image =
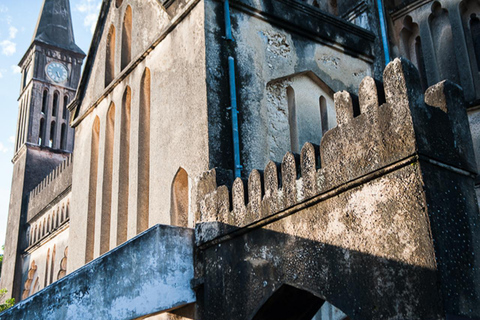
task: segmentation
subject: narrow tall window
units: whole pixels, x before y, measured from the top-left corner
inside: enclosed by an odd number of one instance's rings
[[[50,266],[50,277],[49,284],[53,283],[54,279],[54,275],[55,259],[56,249],[56,245],[54,245],[52,253],[51,261]]]
[[[111,213],[112,195],[112,186],[113,164],[114,135],[115,121],[115,105],[112,103],[109,108],[107,115],[107,119],[105,135],[104,163],[103,178],[102,203],[101,218],[101,225],[96,228],[100,228],[100,254],[103,254],[109,250],[110,240]]]
[[[66,146],[67,140],[67,127],[65,123],[63,123],[61,127],[61,148],[62,150],[66,150],[67,148],[67,144]]]
[[[59,104],[59,93],[57,92],[55,92],[53,97],[52,114],[53,117],[56,117],[57,115]]]
[[[49,272],[50,249],[48,249],[47,254],[45,270],[44,286],[45,288],[48,284]]]
[[[28,67],[26,68],[25,69],[23,75],[23,83],[22,88],[25,88],[27,84],[29,69],[29,67]]]
[[[68,117],[66,116],[68,116],[68,112],[67,105],[68,107],[69,98],[68,96],[64,96],[63,110],[62,115],[62,117],[65,121]]]
[[[55,146],[55,140],[56,125],[55,121],[52,121],[51,124],[50,131],[49,146],[50,148],[54,148]]]
[[[122,34],[121,61],[121,66],[122,70],[130,63],[131,59],[131,50],[132,28],[132,10],[130,6],[127,6],[123,22]]]
[[[428,85],[427,82],[426,72],[422,48],[421,38],[418,35],[415,40],[415,48],[417,63],[418,68],[420,75],[421,84],[424,91],[426,90]]]
[[[127,87],[124,94],[122,102],[120,136],[120,154],[119,177],[118,209],[117,224],[117,246],[127,240],[128,203],[129,193],[129,166],[130,144],[130,131],[131,97],[131,89]]]
[[[105,87],[107,87],[111,82],[114,78],[115,62],[115,29],[113,25],[110,28],[107,38],[106,50],[105,81]]]
[[[99,134],[100,132],[100,121],[97,115],[94,121],[92,129],[91,146],[90,164],[89,185],[88,208],[87,231],[87,241],[85,257],[86,262],[93,260],[94,248],[95,224],[97,187],[98,167]],[[63,208],[62,206],[62,220],[63,218]]]
[[[288,116],[289,120],[290,134],[291,146],[291,150],[296,153],[299,153],[299,147],[297,123],[296,112],[295,97],[295,93],[293,88],[289,86],[287,89],[288,110],[289,114]]]
[[[139,140],[138,163],[138,175],[137,206],[137,233],[140,233],[148,228],[149,212],[149,191],[150,169],[150,102],[150,90],[151,84],[150,71],[147,67],[142,78],[140,97],[140,105],[138,134]]]
[[[480,20],[475,13],[471,15],[470,26],[471,34],[473,41],[473,43],[476,59],[478,71],[480,72]]]
[[[328,115],[327,104],[326,100],[324,96],[321,96],[320,99],[320,113],[321,121],[322,133],[322,137],[328,130]]]
[[[45,89],[43,93],[42,102],[42,108],[41,112],[44,114],[46,113],[48,100],[48,90]]]
[[[42,117],[42,119],[40,119],[40,129],[38,131],[38,145],[41,146],[43,145],[43,140],[45,136],[45,121]]]
[[[172,184],[171,203],[171,224],[175,226],[184,227],[188,227],[188,211],[189,207],[188,188],[188,175],[186,171],[181,167],[175,176]]]

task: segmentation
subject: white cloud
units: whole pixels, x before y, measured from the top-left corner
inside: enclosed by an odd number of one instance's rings
[[[3,78],[3,74],[1,70],[0,73],[0,78]]]
[[[11,39],[15,39],[18,32],[18,29],[12,26],[10,26],[9,30],[9,34]]]
[[[0,142],[0,152],[5,153],[7,153],[9,150],[7,147],[6,148],[2,142]]]
[[[13,65],[10,67],[13,74],[19,74],[21,73],[21,69],[20,67],[16,65]]]
[[[7,7],[4,5],[0,5],[0,13],[4,13],[8,11],[8,7]]]
[[[9,40],[5,40],[1,42],[0,41],[0,46],[4,55],[9,56],[13,55],[16,51],[16,43],[13,42]]]
[[[9,142],[13,144],[14,142],[15,144],[15,137],[14,136],[10,136],[9,138]]]
[[[84,14],[84,26],[88,28],[92,33],[93,34],[96,24],[101,4],[101,0],[81,0],[79,4],[76,5],[75,10],[76,10],[81,13]]]

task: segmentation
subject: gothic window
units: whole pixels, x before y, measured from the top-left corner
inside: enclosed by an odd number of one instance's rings
[[[35,263],[35,260],[33,260],[27,274],[27,279],[24,284],[24,290],[22,296],[22,300],[23,300],[29,297],[33,292],[34,287],[33,284],[33,280],[36,278],[37,274],[37,267]],[[38,277],[37,280],[38,282]]]
[[[103,165],[104,163],[103,176],[102,203],[101,218],[100,226],[96,226],[100,229],[100,254],[106,253],[109,249],[110,233],[111,205],[112,203],[112,186],[113,164],[114,137],[115,123],[115,115],[116,109],[113,103],[110,106],[108,111],[105,132],[105,143]]]
[[[27,84],[29,69],[29,67],[25,68],[25,69],[23,73],[23,81],[22,88],[25,88]]]
[[[98,170],[98,159],[99,145],[100,123],[98,116],[96,116],[94,121],[92,129],[91,145],[89,189],[88,206],[87,233],[87,244],[85,256],[86,262],[93,260],[94,245],[95,227],[96,205],[97,184]],[[63,217],[63,208],[62,206],[62,219]],[[67,211],[68,209],[68,203],[67,205]]]
[[[429,18],[429,22],[433,43],[435,56],[438,70],[439,70],[440,80],[448,79],[456,83],[459,83],[459,75],[457,67],[457,63],[453,45],[453,36],[452,29],[450,24],[448,11],[446,9],[442,8],[440,3],[436,2],[432,6],[432,13]]]
[[[130,63],[131,59],[131,55],[132,25],[132,10],[130,6],[127,6],[123,22],[122,33],[121,62],[121,66],[122,70]]]
[[[327,103],[325,97],[322,95],[319,100],[320,108],[321,125],[322,131],[322,135],[323,135],[327,132],[329,128],[328,121],[328,116]]]
[[[67,140],[67,128],[65,123],[64,122],[61,126],[61,141],[60,139],[61,145],[61,149],[66,150],[67,148],[66,144]]]
[[[66,247],[64,251],[64,255],[62,259],[61,259],[59,271],[57,275],[57,280],[61,279],[62,278],[66,275],[67,264],[68,252],[68,247]]]
[[[48,249],[47,254],[45,269],[44,283],[44,287],[46,287],[48,284],[49,268],[50,253],[50,249]]]
[[[46,88],[43,93],[42,102],[42,111],[41,109],[42,114],[45,114],[47,109],[48,97],[48,91]]]
[[[418,68],[420,75],[421,84],[424,91],[427,89],[428,85],[427,81],[426,72],[423,53],[421,39],[418,35],[415,39],[415,48],[417,68]]]
[[[54,244],[51,258],[50,267],[50,273],[49,278],[50,278],[48,283],[51,284],[54,280],[54,271],[55,263],[54,265],[55,260],[56,248],[56,244],[55,246]],[[46,276],[48,276],[47,274]]]
[[[138,132],[139,141],[138,160],[138,170],[137,213],[137,233],[140,233],[148,228],[149,212],[149,191],[150,169],[150,102],[151,104],[150,89],[151,85],[150,70],[146,68],[142,79],[140,97],[140,108]]]
[[[299,152],[298,131],[297,126],[296,105],[295,100],[295,91],[290,85],[287,89],[288,112],[288,119],[290,131],[291,150],[296,153],[300,153]]]
[[[57,221],[57,211],[54,211],[53,213],[53,217],[52,222],[54,231],[58,226]]]
[[[55,121],[52,121],[51,124],[50,129],[50,133],[49,146],[50,148],[54,148],[55,146],[55,131],[56,125]]]
[[[107,87],[111,82],[114,78],[115,62],[115,29],[113,25],[110,28],[107,38],[106,51],[106,56],[105,83],[105,87]]]
[[[128,209],[129,187],[129,166],[130,144],[130,126],[131,104],[131,91],[130,87],[127,87],[124,93],[122,101],[120,136],[120,155],[118,199],[117,234],[116,244],[118,245],[127,240],[127,223]]]
[[[65,121],[67,118],[68,112],[67,105],[68,107],[69,98],[68,96],[64,96],[62,117]]]
[[[171,224],[175,226],[184,227],[188,227],[188,219],[189,199],[188,194],[189,190],[188,185],[188,175],[186,171],[182,168],[180,168],[175,176],[172,184],[171,203]]]
[[[59,93],[57,92],[55,92],[53,98],[52,115],[54,117],[58,116],[57,115],[59,104]]]
[[[414,23],[411,16],[406,16],[403,22],[403,28],[400,34],[400,48],[401,54],[411,61],[414,65],[415,64],[420,74],[421,79],[421,83],[424,90],[427,88],[427,81],[425,68],[422,48],[421,43],[421,39],[419,33],[419,28],[417,23]]]
[[[45,132],[45,121],[42,117],[40,120],[39,134],[38,139],[38,145],[41,146],[43,145],[43,141]]]

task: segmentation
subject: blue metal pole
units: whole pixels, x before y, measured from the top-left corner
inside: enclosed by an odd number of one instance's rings
[[[225,24],[226,34],[226,38],[227,40],[231,40],[233,41],[231,26],[230,10],[229,5],[229,0],[225,0],[224,5]]]
[[[241,173],[242,167],[240,163],[240,156],[239,137],[238,118],[238,114],[236,96],[235,70],[235,60],[232,56],[228,57],[229,67],[229,77],[230,89],[231,105],[232,129],[233,133],[234,155],[235,173],[235,177],[241,177]]]
[[[382,38],[383,45],[385,58],[385,62],[386,66],[390,61],[390,58],[388,41],[388,37],[386,27],[386,22],[382,0],[377,0],[377,3],[379,14],[380,23]]]

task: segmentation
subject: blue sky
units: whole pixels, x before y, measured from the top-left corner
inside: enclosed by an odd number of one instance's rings
[[[0,96],[2,115],[0,119],[0,238],[0,246],[4,243],[7,221],[12,172],[13,167],[12,162],[18,107],[17,101],[20,87],[20,76],[18,63],[30,45],[43,0],[0,0]],[[84,52],[88,52],[93,32],[99,11],[101,0],[70,0],[76,43]]]

